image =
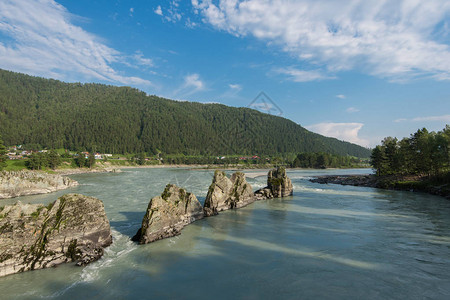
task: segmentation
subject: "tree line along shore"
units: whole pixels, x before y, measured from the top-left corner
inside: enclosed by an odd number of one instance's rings
[[[450,199],[450,126],[447,124],[443,130],[436,132],[429,132],[426,128],[420,129],[408,137],[401,140],[391,137],[387,137],[382,140],[381,145],[377,145],[372,151],[370,163],[376,174],[370,175],[330,176],[322,176],[310,181],[326,184],[330,183],[348,185],[373,187],[387,189],[413,191],[424,192],[445,197]]]

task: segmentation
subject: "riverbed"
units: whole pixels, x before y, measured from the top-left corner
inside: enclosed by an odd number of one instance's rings
[[[186,227],[179,236],[144,245],[136,245],[130,239],[138,230],[150,198],[160,194],[167,183],[174,183],[194,193],[203,204],[214,170],[164,169],[126,169],[119,173],[83,174],[69,176],[79,182],[79,186],[51,194],[21,197],[2,201],[2,206],[19,200],[25,203],[49,203],[61,195],[71,192],[97,197],[103,201],[113,230],[113,245],[106,249],[104,257],[98,261],[85,267],[79,267],[69,264],[54,268],[23,273],[0,278],[1,299],[251,299],[450,299],[450,201],[440,197],[418,193],[380,190],[372,188],[318,184],[307,181],[311,176],[333,174],[366,174],[371,170],[292,170],[287,172],[294,184],[294,195],[286,198],[259,201],[241,209],[223,212],[217,216],[200,220]],[[255,190],[266,185],[265,170],[250,170],[248,180]]]

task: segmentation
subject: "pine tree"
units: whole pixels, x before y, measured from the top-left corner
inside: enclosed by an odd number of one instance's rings
[[[0,170],[3,170],[6,166],[6,160],[8,159],[7,154],[7,150],[3,143],[1,136],[0,137]]]
[[[91,152],[88,157],[88,158],[85,163],[87,167],[92,168],[95,164],[95,154],[92,152]]]
[[[49,167],[54,170],[55,169],[61,164],[61,159],[59,155],[57,154],[55,150],[52,150],[47,153],[47,161],[48,167]]]
[[[86,164],[86,159],[84,154],[80,152],[79,151],[76,157],[75,156],[75,161],[76,165],[80,168],[84,167]]]
[[[385,175],[386,173],[386,159],[384,151],[384,148],[378,145],[373,149],[372,154],[370,158],[370,162],[373,167],[376,171],[376,175],[378,176]]]

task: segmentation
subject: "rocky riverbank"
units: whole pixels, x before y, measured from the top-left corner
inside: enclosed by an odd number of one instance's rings
[[[394,190],[400,190],[418,192],[423,192],[444,197],[450,200],[450,183],[426,177],[412,176],[386,176],[364,175],[329,175],[325,176],[320,176],[309,181],[322,184],[335,184],[370,187]]]
[[[66,262],[75,262],[79,265],[84,265],[96,260],[103,255],[103,248],[112,243],[110,225],[105,213],[103,203],[98,199],[76,194],[68,194],[59,198],[54,202],[47,206],[40,204],[33,205],[18,203],[0,208],[0,277],[11,274],[50,267]]]
[[[23,170],[19,171],[4,171],[0,173],[0,199],[17,197],[19,196],[48,193],[73,187],[78,185],[78,182],[67,177],[56,174],[52,174],[36,171]]]

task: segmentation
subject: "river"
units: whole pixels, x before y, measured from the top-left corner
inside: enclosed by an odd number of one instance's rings
[[[178,169],[128,169],[120,173],[72,175],[81,185],[70,189],[47,195],[28,196],[2,201],[2,205],[19,200],[25,203],[49,203],[64,193],[73,192],[100,198],[103,202],[113,230],[113,245],[106,249],[104,257],[85,267],[77,267],[70,263],[55,268],[22,273],[0,278],[0,299],[282,299],[450,299],[450,201],[440,197],[418,193],[380,190],[371,188],[318,184],[307,181],[310,176],[332,174],[365,174],[369,170],[292,170],[287,172],[294,184],[294,195],[286,198],[260,201],[238,210],[223,212],[216,216],[197,221],[185,228],[179,236],[141,246],[129,241],[139,227],[150,198],[160,194],[168,182],[177,184],[192,192],[203,202],[214,171]],[[247,171],[254,190],[265,185],[266,176],[258,176],[262,171]]]

